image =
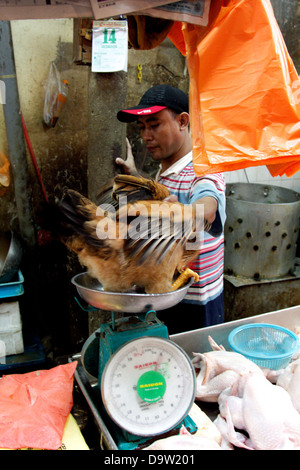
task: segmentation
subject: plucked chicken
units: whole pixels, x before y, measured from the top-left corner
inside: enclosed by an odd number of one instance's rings
[[[300,416],[294,407],[288,392],[281,387],[271,384],[264,375],[251,371],[240,376],[237,382],[230,388],[224,390],[219,396],[220,420],[224,420],[224,425],[226,422],[228,440],[234,445],[248,449],[265,450],[293,450],[300,449]],[[245,437],[241,432],[236,432],[235,428],[246,431],[249,437]]]
[[[197,282],[199,276],[188,268],[188,264],[196,258],[199,252],[200,242],[199,233],[205,229],[204,219],[200,217],[195,206],[171,202],[166,200],[170,194],[167,188],[151,179],[126,175],[115,176],[112,192],[112,201],[117,202],[117,209],[114,204],[102,204],[98,206],[74,190],[67,190],[63,198],[58,205],[62,216],[61,224],[64,228],[63,240],[70,250],[77,253],[80,263],[87,268],[90,275],[98,280],[106,291],[127,292],[135,286],[143,289],[147,293],[160,293],[175,290],[187,281],[187,278],[194,277]]]
[[[184,426],[182,426],[178,435],[174,435],[169,437],[159,439],[149,446],[144,448],[143,450],[150,451],[156,451],[160,450],[169,451],[179,451],[183,450],[187,451],[194,450],[222,450],[221,446],[213,439],[207,437],[196,435],[191,434]]]
[[[211,337],[207,337],[213,350],[205,353],[195,353],[192,362],[196,372],[196,392],[195,399],[200,401],[209,402],[217,402],[220,394],[227,388],[232,386],[238,379],[242,375],[251,371],[263,375],[261,369],[254,363],[240,354],[231,351],[227,351],[221,346],[217,345]]]
[[[293,405],[300,415],[300,357],[290,363],[282,372],[279,377],[276,383],[279,387],[280,386],[285,389],[289,394],[291,398]]]

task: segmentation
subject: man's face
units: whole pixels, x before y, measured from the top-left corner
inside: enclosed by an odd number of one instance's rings
[[[138,122],[142,139],[151,155],[155,161],[162,161],[171,158],[175,158],[182,144],[182,134],[180,130],[180,116],[167,109],[165,109],[149,116],[145,116],[139,117]]]

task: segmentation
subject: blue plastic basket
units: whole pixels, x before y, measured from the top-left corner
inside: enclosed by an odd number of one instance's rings
[[[19,270],[17,275],[17,279],[6,283],[1,283],[0,286],[0,299],[6,299],[6,298],[18,296],[23,295],[24,291],[24,285],[23,287],[24,279],[24,278],[21,271]]]
[[[300,347],[300,342],[298,336],[290,330],[277,325],[258,323],[254,323],[241,326],[234,329],[228,336],[228,342],[231,349],[236,352],[241,354],[263,368],[267,368],[275,370],[286,367],[294,354]]]

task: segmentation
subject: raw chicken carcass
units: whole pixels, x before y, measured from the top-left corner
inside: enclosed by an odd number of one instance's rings
[[[77,253],[80,263],[87,268],[90,275],[98,280],[106,291],[126,292],[136,286],[144,289],[146,293],[156,293],[169,292],[181,286],[174,282],[179,274],[183,274],[189,263],[197,257],[201,245],[195,233],[204,229],[204,220],[199,220],[199,215],[195,206],[165,201],[170,193],[164,186],[150,179],[126,175],[118,175],[114,180],[112,197],[120,202],[118,210],[114,210],[114,206],[101,205],[97,207],[94,203],[73,190],[68,190],[59,205],[62,218],[61,225],[64,229],[64,236],[63,240],[69,249]],[[188,276],[198,280],[198,275],[189,269]],[[120,203],[126,199],[126,203]]]
[[[269,370],[265,369],[263,370],[267,378],[273,383],[285,389],[289,394],[291,398],[293,405],[300,414],[300,349],[297,350],[293,356],[290,363],[283,369],[277,370]],[[294,331],[300,340],[300,327],[296,326],[294,329]]]
[[[300,449],[300,416],[294,407],[288,393],[282,388],[270,383],[263,374],[259,374],[255,372],[250,372],[241,375],[236,383],[229,389],[223,391],[219,398],[219,407],[221,417],[225,420],[228,427],[227,432],[228,440],[234,445],[248,449],[265,450],[287,450]],[[249,439],[245,437],[243,442],[242,433],[236,433],[235,428],[248,433]]]
[[[204,437],[215,440],[219,444],[221,444],[222,437],[219,431],[205,412],[204,413],[197,403],[193,403],[192,407],[189,412],[189,417],[193,420],[197,427],[197,430],[195,434],[199,436]]]
[[[220,445],[222,441],[222,437],[221,434],[217,428],[209,418],[195,402],[193,404],[189,412],[189,416],[194,422],[197,428],[196,432],[192,435],[183,425],[180,429],[179,435],[171,436],[167,438],[159,439],[143,450],[222,450]],[[232,448],[226,447],[223,450],[232,450]]]
[[[217,402],[220,394],[223,390],[233,385],[237,380],[241,374],[250,371],[254,371],[260,374],[263,374],[261,370],[257,365],[240,354],[233,352],[224,350],[223,346],[218,346],[210,336],[209,339],[209,343],[214,350],[203,354],[199,353],[193,353],[195,357],[193,358],[192,362],[196,372],[200,369],[196,377],[196,390],[195,399],[207,402]]]
[[[192,434],[183,426],[182,426],[178,435],[174,435],[169,437],[156,440],[156,441],[149,446],[144,448],[143,450],[166,450],[170,451],[172,450],[176,451],[185,450],[223,450],[219,444],[213,439],[197,435]]]
[[[277,386],[280,386],[286,390],[289,394],[291,398],[293,404],[296,410],[300,413],[300,357],[296,360],[291,362],[281,374],[278,378],[277,383],[276,381]]]

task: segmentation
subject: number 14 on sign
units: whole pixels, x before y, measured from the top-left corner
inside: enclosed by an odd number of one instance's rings
[[[92,59],[92,72],[106,72],[127,71],[128,51],[128,38],[127,21],[121,20],[110,20],[108,21],[94,21],[93,24]]]

